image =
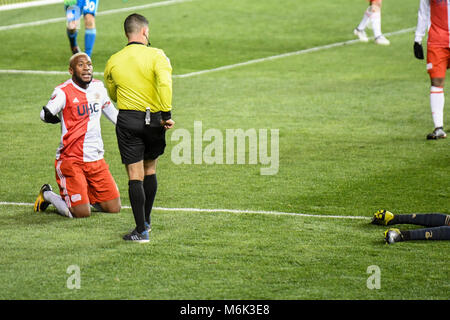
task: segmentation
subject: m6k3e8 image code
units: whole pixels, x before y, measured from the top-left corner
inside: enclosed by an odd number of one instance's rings
[[[194,306],[189,304],[180,308],[180,315],[199,315],[206,316],[209,318],[215,314],[230,315],[270,315],[270,306],[261,304],[235,304],[229,305],[225,304],[223,307],[203,306]]]

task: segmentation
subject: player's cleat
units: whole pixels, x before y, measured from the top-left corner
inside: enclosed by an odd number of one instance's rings
[[[49,206],[50,202],[48,202],[44,199],[44,195],[43,195],[45,191],[52,191],[52,187],[48,184],[44,184],[41,188],[38,196],[35,202],[34,207],[34,211],[37,212],[41,212],[45,211],[48,206]]]
[[[393,228],[385,231],[384,236],[385,234],[385,242],[388,244],[394,244],[392,243],[403,241],[403,238],[399,229]]]
[[[149,234],[147,230],[146,230],[141,233],[137,232],[137,231],[135,228],[132,232],[123,236],[123,240],[136,242],[141,243],[145,243],[149,242]]]
[[[390,41],[387,39],[382,35],[376,38],[375,39],[375,43],[379,45],[390,45]]]
[[[374,215],[372,220],[371,222],[372,224],[383,225],[388,225],[389,222],[394,218],[394,214],[386,210],[378,210]]]
[[[76,47],[71,47],[72,53],[75,54],[81,52],[81,48],[80,50],[79,46],[74,46]]]
[[[442,139],[447,137],[447,135],[443,129],[442,127],[438,128],[434,128],[436,129],[431,133],[427,135],[427,140],[433,140]]]
[[[355,27],[354,32],[353,30],[354,35],[358,36],[359,40],[362,42],[368,42],[369,39],[368,38],[365,31],[364,30],[360,30],[356,28]]]

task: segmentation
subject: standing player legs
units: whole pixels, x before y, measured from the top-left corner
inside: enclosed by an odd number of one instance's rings
[[[382,4],[381,0],[373,0],[375,1],[371,1],[372,13],[370,17],[370,18],[375,39],[375,43],[381,45],[389,45],[390,41],[384,37],[384,36],[381,31],[381,8]]]
[[[446,71],[449,66],[450,56],[450,49],[438,47],[427,47],[427,70],[431,79],[430,98],[430,106],[435,130],[433,132],[427,135],[427,139],[434,140],[447,137],[443,129],[443,114],[445,102],[444,89]]]
[[[80,50],[78,46],[77,39],[78,32],[76,28],[76,23],[74,20],[72,24],[72,22],[68,25],[67,30],[67,34],[69,41],[72,53],[74,54],[80,52]]]
[[[144,184],[144,190],[146,198],[145,203],[145,222],[147,223],[149,230],[151,227],[151,213],[153,205],[157,190],[157,182],[156,171],[157,159],[153,160],[144,160],[144,181],[143,186]]]
[[[132,164],[126,166],[129,179],[129,195],[133,213],[135,220],[136,228],[139,233],[151,228],[151,213],[157,189],[156,169],[157,159],[152,160],[147,160]]]
[[[377,1],[373,1],[372,3],[371,1],[371,9],[372,13],[370,17],[371,22],[373,31],[374,33],[374,37],[377,38],[381,36],[382,35],[381,30],[381,2]]]
[[[445,103],[444,86],[445,78],[431,78],[430,99],[430,104],[433,123],[435,128],[433,132],[427,136],[427,139],[432,140],[440,138],[444,138],[447,136],[443,130],[444,108]]]
[[[443,127],[443,112],[445,103],[444,88],[444,78],[431,78],[430,99],[430,104],[433,122],[435,128]]]
[[[91,56],[92,54],[93,49],[96,37],[96,31],[95,18],[93,14],[87,14],[84,16],[85,28],[85,53]]]
[[[363,17],[357,28],[357,30],[362,31],[364,31],[368,25],[368,24],[370,21],[370,17],[372,13],[371,8],[371,6],[369,6],[364,13]]]
[[[366,34],[365,29],[367,26],[370,20],[371,11],[370,10],[370,5],[369,8],[365,11],[362,19],[358,26],[353,30],[354,35],[358,36],[359,40],[363,42],[368,42],[368,38]]]
[[[81,51],[78,46],[77,39],[80,20],[81,7],[76,3],[69,6],[65,4],[64,9],[66,11],[67,23],[66,31],[69,41],[71,50],[73,54],[77,53]]]
[[[144,176],[144,161],[143,160],[131,164],[127,164],[126,167],[129,179],[129,186],[128,193],[136,225],[136,229],[138,233],[142,233],[145,229],[145,193],[143,184]]]

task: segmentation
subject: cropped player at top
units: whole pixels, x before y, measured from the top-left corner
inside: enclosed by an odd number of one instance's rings
[[[373,31],[376,44],[381,45],[389,45],[390,41],[382,34],[381,29],[381,14],[382,0],[367,0],[370,2],[370,6],[366,10],[361,21],[358,26],[354,30],[354,34],[358,37],[360,41],[364,42],[368,42],[368,38],[365,29],[371,24]]]
[[[84,15],[85,35],[85,52],[91,57],[96,37],[96,31],[95,18],[98,7],[99,0],[64,0],[64,7],[66,12],[67,22],[67,34],[70,44],[71,49],[73,54],[77,53],[81,51],[77,42],[77,38],[81,15]]]
[[[40,116],[43,121],[49,123],[61,123],[61,140],[57,149],[55,162],[56,178],[60,191],[60,197],[51,191],[51,186],[47,184],[43,185],[35,204],[35,211],[44,211],[51,202],[61,215],[71,217],[86,217],[90,215],[90,204],[94,205],[98,210],[106,212],[120,212],[120,196],[115,182],[103,157],[104,152],[101,134],[100,119],[103,113],[114,125],[117,121],[118,110],[112,105],[103,83],[92,78],[92,65],[89,56],[84,53],[78,53],[71,57],[69,71],[72,75],[71,79],[56,87],[49,102],[43,108]]]
[[[446,0],[421,0],[418,12],[418,21],[415,34],[414,50],[414,54],[417,59],[424,59],[422,40],[428,29],[427,52],[427,70],[431,79],[430,102],[432,117],[434,124],[434,131],[427,135],[427,139],[434,140],[444,138],[447,136],[443,128],[445,99],[444,94],[444,87],[446,71],[450,66],[450,3]]]

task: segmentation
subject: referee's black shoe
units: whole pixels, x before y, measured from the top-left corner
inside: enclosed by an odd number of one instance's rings
[[[149,242],[149,234],[147,230],[146,230],[141,233],[139,233],[135,228],[132,232],[123,236],[123,240],[128,241],[138,242],[141,243],[145,243]]]

